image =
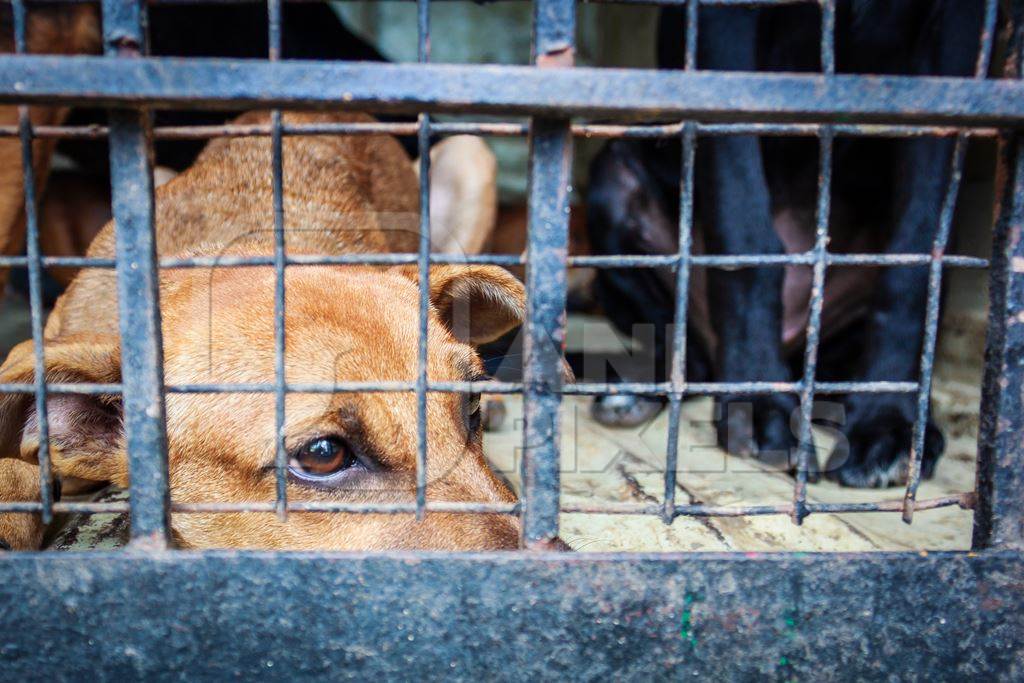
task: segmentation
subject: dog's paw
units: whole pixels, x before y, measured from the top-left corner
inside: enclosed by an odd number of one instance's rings
[[[599,423],[605,426],[616,428],[634,428],[651,420],[659,414],[666,404],[665,399],[660,397],[653,398],[633,395],[611,394],[596,397],[591,408],[592,417]]]
[[[796,471],[798,460],[798,435],[794,433],[793,418],[799,409],[799,403],[793,395],[782,394],[767,396],[727,396],[719,399],[720,418],[716,420],[718,444],[730,454],[754,459],[773,469],[792,473]],[[818,481],[818,463],[812,456],[808,463],[808,481]]]
[[[0,502],[39,502],[39,467],[20,460],[8,458],[0,458]],[[39,514],[15,513],[0,513],[0,548],[7,550],[38,550],[41,544],[44,528]]]
[[[880,488],[906,484],[915,410],[913,400],[895,401],[865,395],[856,397],[850,404],[849,419],[842,429],[846,441],[837,443],[828,460],[825,477],[844,486],[862,488]],[[940,430],[929,420],[926,427],[924,451],[921,466],[922,477],[927,479],[933,476],[937,462],[944,450],[945,440]]]

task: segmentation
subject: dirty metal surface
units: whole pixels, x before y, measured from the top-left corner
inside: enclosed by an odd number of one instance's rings
[[[527,552],[478,555],[399,554],[390,556],[229,553],[19,554],[0,564],[0,643],[4,679],[32,678],[40,661],[61,662],[52,670],[56,679],[224,679],[241,676],[279,679],[450,676],[461,679],[493,677],[518,681],[553,675],[589,680],[622,674],[630,678],[712,677],[841,680],[913,677],[927,671],[930,680],[959,680],[975,676],[1015,678],[1024,671],[1024,564],[1019,554],[729,555],[586,555]]]

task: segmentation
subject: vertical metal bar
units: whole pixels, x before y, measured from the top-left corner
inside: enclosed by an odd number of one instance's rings
[[[800,393],[800,412],[799,439],[797,457],[797,474],[794,486],[792,519],[795,524],[801,525],[803,520],[809,513],[806,506],[807,484],[810,462],[816,455],[813,443],[812,424],[816,374],[825,284],[828,237],[831,203],[831,189],[834,130],[832,126],[822,126],[819,139],[819,171],[813,270],[804,356],[804,371]],[[828,76],[835,74],[834,38],[835,20],[835,0],[821,0],[821,60],[822,72]]]
[[[271,110],[271,144],[272,198],[274,229],[274,261],[275,279],[274,308],[275,383],[275,456],[276,512],[279,519],[283,521],[287,519],[287,475],[288,457],[285,439],[286,395],[286,355],[285,320],[286,280],[285,276],[286,252],[283,199],[283,142],[280,110]],[[281,0],[268,0],[268,57],[270,61],[278,61],[281,56],[281,31],[282,11]]]
[[[697,66],[698,33],[699,9],[699,0],[687,0],[686,15],[686,24],[684,69],[688,71],[695,70]]]
[[[169,501],[165,415],[163,392],[163,360],[159,302],[159,277],[154,226],[154,205],[151,160],[151,123],[149,111],[141,110],[111,110],[110,115],[110,154],[112,207],[116,228],[116,265],[125,427],[131,488],[130,495],[132,546],[150,549],[165,549],[169,541]],[[136,58],[146,53],[146,3],[126,0],[103,0],[104,53],[111,58]]]
[[[558,534],[560,495],[560,415],[567,273],[569,201],[573,139],[568,119],[533,118],[530,127],[527,269],[527,304],[524,343],[524,443],[521,473],[523,494],[521,544],[528,549],[548,549]],[[571,67],[574,58],[575,0],[534,0],[533,58],[537,67]]]
[[[694,169],[696,142],[696,125],[688,121],[683,125],[682,142],[680,196],[679,239],[676,266],[676,289],[670,377],[671,388],[669,411],[669,423],[664,487],[663,519],[667,525],[672,523],[675,510],[675,495],[677,479],[679,429],[683,396],[686,388],[686,365],[688,304],[691,266]]]
[[[427,480],[428,431],[427,426],[427,364],[428,352],[430,272],[430,189],[429,185],[430,163],[430,116],[422,112],[418,118],[419,186],[420,205],[418,265],[420,288],[418,353],[416,386],[417,412],[416,509],[416,519],[423,519],[425,515]],[[428,63],[430,56],[429,13],[430,7],[429,0],[417,0],[418,58],[419,63]]]
[[[31,329],[34,348],[35,374],[35,404],[38,427],[38,457],[40,481],[40,498],[42,506],[42,523],[49,524],[52,520],[53,509],[52,471],[49,447],[49,426],[47,409],[43,327],[42,270],[38,217],[37,196],[33,154],[33,129],[27,106],[18,106],[19,132],[22,157],[23,183],[23,195],[26,225],[26,250],[28,261],[28,269]],[[24,0],[14,0],[12,9],[14,21],[15,53],[27,54],[27,18]]]
[[[919,389],[917,397],[917,411],[913,432],[902,518],[905,523],[912,523],[916,496],[920,481],[934,367],[934,358],[937,342],[943,268],[942,259],[948,246],[957,198],[961,182],[968,138],[961,132],[956,139],[951,162],[949,179],[940,214],[939,228],[934,241],[930,261],[924,338],[921,352]],[[996,14],[995,0],[987,0],[974,74],[974,78],[983,79],[987,74],[995,28]]]
[[[676,485],[677,481],[679,428],[683,396],[686,386],[686,371],[687,329],[690,274],[690,257],[692,249],[693,192],[696,139],[696,128],[693,122],[684,122],[681,138],[681,160],[678,250],[676,264],[676,287],[670,374],[671,386],[662,518],[666,524],[671,524],[675,515]],[[696,67],[699,0],[687,0],[684,70],[691,71]]]
[[[832,170],[832,158],[834,134],[832,126],[823,126],[819,142],[819,174],[813,270],[804,358],[804,375],[801,383],[800,400],[801,418],[799,428],[800,435],[798,447],[797,475],[794,487],[794,500],[792,517],[795,524],[800,525],[808,513],[806,506],[806,495],[810,458],[816,457],[812,432],[813,405],[815,396],[815,385],[825,284]]]
[[[1024,319],[1020,316],[1024,305],[1024,208],[1024,136],[1017,132],[1005,132],[1000,139],[1000,183],[990,271],[990,304],[980,414],[975,512],[972,545],[974,549],[1024,549],[1024,361]],[[1024,78],[1024,0],[1014,0],[1011,11],[1011,38],[1007,53],[1005,75],[1009,78]]]

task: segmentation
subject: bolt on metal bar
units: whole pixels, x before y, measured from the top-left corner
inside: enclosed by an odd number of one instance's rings
[[[274,309],[275,391],[275,462],[276,510],[279,520],[286,521],[288,512],[287,491],[287,477],[288,457],[285,436],[286,406],[286,280],[286,242],[283,197],[283,141],[281,129],[281,111],[275,108],[271,113],[271,160],[274,239],[273,263],[275,274]],[[281,58],[281,44],[282,0],[267,0],[268,24],[268,58],[272,63]]]
[[[830,126],[824,126],[819,137],[819,171],[817,192],[815,242],[813,250],[814,258],[804,353],[804,372],[800,394],[800,419],[795,482],[793,495],[792,520],[798,527],[809,513],[806,506],[807,486],[811,458],[817,458],[813,442],[812,426],[815,386],[827,263],[828,232],[831,209],[831,195],[834,135]],[[835,26],[835,0],[821,0],[820,58],[823,75],[830,76],[835,74],[834,34]]]
[[[696,138],[694,126],[683,126],[680,189],[679,244],[677,252],[675,305],[671,353],[669,421],[664,484],[663,518],[666,524],[671,524],[674,510],[677,474],[679,430],[683,395],[686,386],[687,328],[692,240],[694,173]],[[688,36],[690,28],[696,24],[688,24]]]
[[[52,470],[50,452],[43,324],[42,272],[36,181],[34,162],[32,124],[27,106],[18,106],[18,124],[22,163],[23,197],[26,226],[26,258],[28,269],[31,328],[34,351],[34,363],[35,405],[38,429],[38,454],[40,498],[42,506],[42,523],[49,524],[52,520],[53,508]],[[17,54],[26,54],[26,11],[24,0],[13,0],[15,50]]]
[[[928,283],[925,328],[920,361],[920,387],[917,399],[917,410],[908,465],[907,483],[904,499],[903,521],[908,524],[912,522],[914,510],[913,504],[920,482],[928,416],[930,411],[931,389],[938,330],[943,268],[941,257],[945,254],[951,232],[955,209],[962,178],[968,138],[961,133],[955,140],[946,191],[940,213],[939,226],[932,248]],[[986,0],[985,10],[979,42],[979,49],[974,70],[974,79],[981,80],[987,76],[994,39],[997,14],[997,0]]]
[[[426,511],[428,451],[428,405],[427,401],[429,316],[430,310],[430,261],[431,237],[430,214],[430,144],[431,122],[428,113],[419,113],[418,118],[417,136],[419,157],[419,249],[417,257],[419,288],[419,319],[416,386],[417,419],[416,496],[416,519],[423,520]],[[430,57],[430,0],[417,0],[417,18],[418,62],[427,63]]]
[[[530,121],[529,152],[527,257],[526,272],[526,316],[523,349],[523,450],[520,466],[522,493],[520,546],[530,550],[547,550],[558,536],[560,495],[560,416],[567,274],[569,201],[573,139],[568,118],[535,118]],[[539,71],[569,71],[574,62],[575,0],[535,0],[533,7],[533,61]]]
[[[136,547],[154,550],[166,549],[169,544],[169,499],[165,413],[163,386],[163,354],[159,304],[159,281],[154,224],[154,207],[151,156],[151,119],[148,111],[142,108],[133,110],[113,109],[110,113],[110,159],[112,203],[116,237],[116,265],[124,418],[130,479],[131,543]],[[102,0],[104,60],[111,63],[127,63],[142,57],[146,51],[146,9],[144,3],[119,0]]]

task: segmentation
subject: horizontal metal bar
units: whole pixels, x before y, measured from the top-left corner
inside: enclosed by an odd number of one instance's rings
[[[672,518],[683,517],[740,517],[774,515],[792,516],[795,503],[789,502],[783,504],[765,505],[716,506],[700,504],[674,505]],[[560,509],[564,513],[660,516],[664,514],[664,506],[660,504],[642,503],[621,503],[617,504],[567,504]],[[881,512],[902,512],[904,501],[900,499],[880,502],[848,503],[805,503],[802,507],[805,516],[812,513],[827,514]],[[957,494],[916,501],[914,510],[929,510],[955,506],[965,509],[974,509],[975,495],[972,491]]]
[[[734,393],[766,394],[775,393],[798,393],[803,385],[799,382],[695,382],[681,384],[683,395],[716,395]],[[379,382],[365,381],[361,382],[317,383],[290,383],[285,386],[287,393],[394,393],[414,391],[417,384],[410,382],[384,381]],[[635,394],[650,395],[671,395],[673,391],[671,383],[564,383],[558,393],[569,395]],[[876,393],[914,393],[920,386],[915,382],[878,382],[814,382],[815,392],[821,394]],[[523,392],[524,384],[516,382],[485,381],[481,382],[430,382],[426,391],[438,393],[518,394]],[[169,385],[164,390],[169,394],[251,393],[266,393],[275,391],[275,385],[264,383],[210,383]],[[100,394],[117,394],[122,392],[122,384],[80,383],[46,383],[48,393],[93,395]],[[34,393],[36,385],[27,383],[0,383],[0,393]]]
[[[336,501],[290,501],[287,506],[288,512],[306,512],[368,514],[416,514],[416,503],[353,503]],[[721,506],[697,504],[674,506],[672,517],[731,517],[777,515],[791,515],[792,503],[775,505],[755,505]],[[580,504],[568,503],[559,507],[562,513],[663,516],[665,508],[659,504],[630,503]],[[177,513],[277,513],[276,502],[260,502],[230,503],[221,502],[197,503],[171,502],[171,511]],[[461,514],[519,514],[520,503],[491,503],[427,501],[426,511]],[[903,500],[857,503],[809,503],[805,506],[808,513],[829,513],[901,512],[903,508]],[[52,507],[55,513],[84,514],[104,514],[130,512],[129,502],[58,502]],[[972,491],[917,501],[914,510],[928,510],[954,506],[971,510],[975,503],[975,495]],[[43,504],[36,502],[2,502],[0,506],[0,513],[39,513]]]
[[[837,137],[951,137],[961,133],[970,137],[991,138],[998,134],[999,129],[988,127],[914,126],[910,125],[849,124],[833,126]],[[336,135],[385,135],[408,136],[416,134],[417,123],[391,122],[361,123],[282,124],[282,133],[287,136]],[[256,137],[270,137],[272,127],[262,124],[229,124],[218,125],[172,126],[155,127],[153,133],[155,140],[198,140],[215,138]],[[746,135],[817,137],[823,127],[818,124],[780,124],[748,123],[698,124],[695,131],[702,136]],[[589,138],[663,138],[678,137],[684,123],[626,125],[578,123],[571,126],[572,135]],[[458,135],[463,134],[500,137],[525,137],[529,131],[526,123],[502,122],[436,122],[431,125],[431,135]],[[76,126],[35,126],[32,134],[38,139],[104,139],[109,133],[108,127],[100,125]],[[0,137],[17,137],[17,126],[0,126]]]
[[[814,265],[813,252],[791,254],[739,255],[715,255],[701,254],[689,256],[691,266],[726,268],[737,268],[773,265]],[[286,258],[286,265],[293,266],[336,265],[399,265],[416,263],[418,256],[413,253],[394,253],[366,254],[355,253],[331,255],[291,255]],[[675,267],[679,261],[676,255],[579,255],[568,257],[568,267],[613,268],[636,268]],[[831,266],[869,266],[892,267],[929,265],[935,257],[927,254],[829,254],[825,262]],[[273,256],[254,256],[168,257],[160,260],[160,268],[193,268],[273,266]],[[526,259],[523,255],[491,254],[458,255],[452,254],[431,254],[431,264],[468,264],[514,266],[525,265]],[[46,267],[113,268],[116,264],[115,259],[65,256],[43,256],[42,263]],[[940,259],[945,267],[983,269],[989,267],[988,259],[957,255],[944,255]],[[0,256],[0,267],[26,267],[28,262],[25,256]]]
[[[821,0],[698,0],[701,5],[713,6],[717,5],[740,6],[779,6],[799,4],[816,4]],[[145,0],[150,5],[191,5],[202,4],[219,5],[252,4],[259,3],[263,0]],[[607,4],[674,5],[685,4],[687,0],[580,0],[580,1],[593,4]],[[99,4],[100,0],[40,0],[49,4]],[[281,0],[286,4],[295,4],[325,2],[325,0]],[[525,2],[529,0],[489,0],[493,2]],[[414,2],[417,0],[378,0],[386,2]],[[0,4],[10,3],[10,0],[0,0]],[[449,0],[431,0],[431,2],[444,2]],[[337,0],[343,2],[349,0]]]
[[[775,122],[886,122],[1016,126],[1024,122],[1024,85],[1017,81],[930,77],[684,72],[577,67],[572,69],[501,65],[458,65],[291,61],[269,62],[247,60],[150,58],[118,60],[91,57],[7,56],[0,57],[0,102],[208,108],[250,108],[369,109],[385,112],[499,112],[556,116],[623,117]]]
[[[443,671],[459,679],[513,678],[531,681],[564,670],[581,679],[828,680],[1014,678],[1024,646],[1024,560],[1020,553],[898,553],[722,554],[718,553],[608,554],[513,552],[480,554],[394,553],[284,553],[219,551],[147,553],[5,553],[0,563],[0,632],[4,633],[4,674],[15,681],[53,676],[70,680],[93,679],[98,671],[111,678],[156,679],[178,671],[196,679],[298,680],[345,675],[363,679],[420,678]],[[482,631],[483,625],[499,625],[499,632]]]

